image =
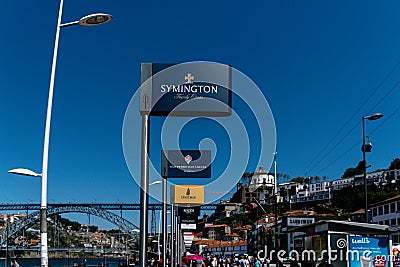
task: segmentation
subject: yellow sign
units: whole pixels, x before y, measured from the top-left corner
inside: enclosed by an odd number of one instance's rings
[[[171,186],[171,203],[174,204],[204,204],[204,186],[192,185],[173,185],[175,186]]]

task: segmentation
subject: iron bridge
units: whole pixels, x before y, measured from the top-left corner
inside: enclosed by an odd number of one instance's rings
[[[109,204],[91,203],[92,204],[84,203],[70,203],[64,204],[58,203],[60,204],[48,204],[47,215],[49,216],[64,213],[69,213],[74,212],[85,213],[97,216],[110,222],[117,226],[124,232],[131,236],[131,238],[136,239],[139,228],[135,225],[122,217],[110,212],[109,210],[133,210],[140,210],[140,204],[131,204],[113,203]],[[28,212],[30,210],[37,210],[21,219],[16,220],[12,223],[8,223],[6,227],[0,230],[0,246],[4,244],[8,239],[22,230],[27,229],[40,221],[40,204],[32,204],[21,203],[17,204],[0,204],[0,210],[24,210]],[[219,205],[215,204],[201,205],[201,210],[213,210]],[[162,204],[149,204],[149,210],[162,210]],[[170,206],[168,204],[166,209],[170,210]]]

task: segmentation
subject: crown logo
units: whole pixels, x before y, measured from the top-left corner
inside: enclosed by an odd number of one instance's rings
[[[189,84],[193,83],[194,77],[191,73],[189,73],[185,75],[185,80],[187,84]]]

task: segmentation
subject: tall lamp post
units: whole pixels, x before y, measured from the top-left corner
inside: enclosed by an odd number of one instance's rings
[[[379,113],[375,113],[375,114],[368,116],[363,116],[362,119],[362,131],[363,137],[362,142],[363,162],[363,174],[364,188],[365,208],[365,222],[368,223],[368,193],[367,184],[366,171],[367,167],[366,160],[366,152],[371,152],[370,151],[371,147],[370,146],[368,151],[367,150],[365,136],[365,120],[375,120],[379,119],[383,117],[383,114]]]
[[[63,0],[60,1],[57,26],[55,40],[53,55],[51,74],[46,117],[43,152],[42,165],[42,173],[38,174],[27,169],[15,169],[8,172],[21,175],[36,176],[36,177],[41,176],[42,180],[41,191],[41,217],[40,221],[41,243],[41,267],[48,267],[48,256],[47,233],[47,188],[48,166],[49,143],[53,95],[58,48],[60,28],[76,25],[87,26],[94,26],[108,22],[112,19],[112,15],[99,13],[89,15],[81,18],[80,20],[66,23],[61,23],[63,7]]]

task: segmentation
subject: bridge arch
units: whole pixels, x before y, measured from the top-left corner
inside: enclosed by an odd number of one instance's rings
[[[104,219],[112,223],[117,226],[123,231],[127,233],[131,238],[136,239],[139,228],[135,225],[127,220],[109,211],[99,207],[93,205],[89,205],[85,206],[79,205],[73,206],[69,205],[67,206],[60,206],[50,207],[47,211],[47,216],[55,215],[63,213],[70,213],[74,212],[91,214]],[[14,235],[18,232],[25,228],[28,228],[32,226],[36,223],[40,221],[40,211],[35,211],[37,212],[32,213],[25,217],[7,225],[8,226],[0,231],[0,245],[6,242],[7,239]]]

